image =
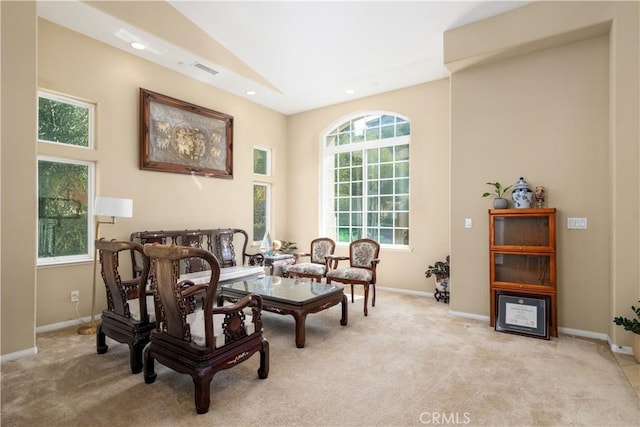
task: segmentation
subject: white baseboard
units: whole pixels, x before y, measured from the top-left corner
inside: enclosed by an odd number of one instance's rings
[[[23,358],[24,357],[36,355],[38,352],[37,347],[33,347],[31,348],[12,353],[7,354],[1,356],[0,360],[0,364],[11,361]]]
[[[87,316],[83,318],[69,320],[61,322],[48,325],[41,326],[36,328],[36,334],[39,333],[51,331],[65,328],[70,326],[79,325],[91,322],[91,316]],[[97,321],[99,316],[96,316]]]

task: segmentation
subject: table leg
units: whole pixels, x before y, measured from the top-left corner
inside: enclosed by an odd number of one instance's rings
[[[347,296],[343,294],[342,303],[341,301],[342,307],[342,317],[340,321],[340,325],[346,326],[348,322],[348,300]]]
[[[305,337],[306,333],[305,328],[306,314],[301,314],[297,315],[294,315],[295,322],[296,336],[296,348],[304,348],[305,342]]]

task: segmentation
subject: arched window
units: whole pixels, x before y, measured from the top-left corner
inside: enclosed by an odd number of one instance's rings
[[[323,134],[322,203],[321,234],[334,238],[339,243],[347,243],[360,238],[370,238],[385,246],[409,246],[409,197],[410,123],[407,118],[392,113],[370,112],[347,119]]]

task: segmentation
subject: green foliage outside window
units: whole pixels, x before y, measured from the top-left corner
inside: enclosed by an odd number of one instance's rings
[[[254,184],[253,189],[253,240],[256,241],[261,240],[267,230],[267,185]]]
[[[38,206],[39,210],[38,257],[42,258],[88,254],[87,220],[88,210],[88,187],[89,167],[85,165],[62,162],[38,160]]]
[[[85,147],[89,147],[89,108],[39,96],[38,113],[38,139],[44,141],[57,142],[72,145]]]
[[[268,171],[268,150],[256,149],[253,150],[253,172],[257,174],[267,175]]]
[[[89,198],[93,193],[93,189],[89,187],[93,181],[93,163],[70,159],[38,158],[38,258],[45,262],[59,262],[63,257],[89,256]],[[77,147],[89,148],[91,144],[91,137],[93,130],[93,105],[53,94],[40,93],[38,100],[38,140],[57,143]]]

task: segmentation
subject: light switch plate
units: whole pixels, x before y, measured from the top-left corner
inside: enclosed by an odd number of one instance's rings
[[[465,221],[465,228],[469,229],[472,228],[472,219],[470,218],[466,218]]]
[[[570,217],[568,218],[567,219],[567,228],[570,229],[587,229],[587,218],[577,217]]]

